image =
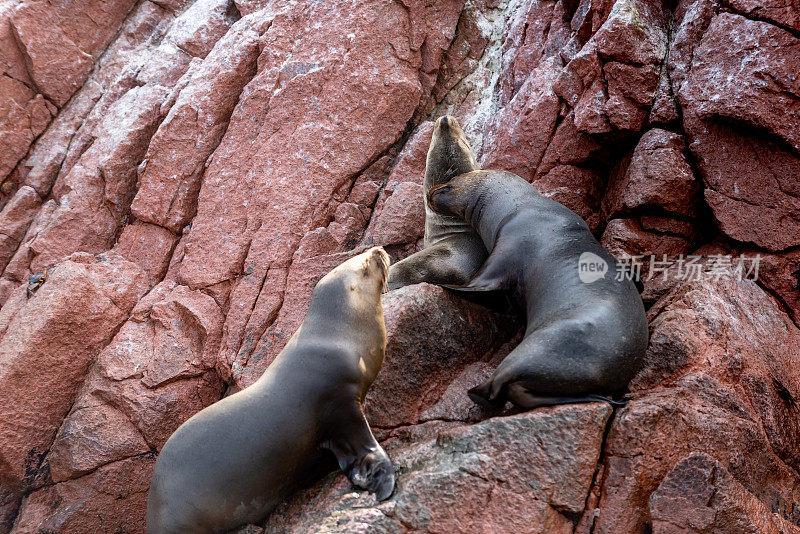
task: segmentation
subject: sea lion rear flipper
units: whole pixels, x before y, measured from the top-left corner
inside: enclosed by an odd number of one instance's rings
[[[488,409],[497,410],[503,408],[506,402],[504,397],[496,396],[492,396],[491,391],[491,386],[492,382],[491,379],[481,384],[470,389],[467,393],[470,399],[477,404]]]
[[[356,406],[351,408],[352,418],[343,425],[339,415],[339,426],[336,430],[336,436],[327,442],[325,446],[335,455],[341,469],[352,483],[375,494],[378,500],[384,500],[392,494],[395,482],[394,468],[387,454],[375,439],[361,410]]]
[[[595,402],[605,402],[617,408],[626,406],[627,400],[617,400],[597,394],[591,394],[571,396],[548,396],[538,394],[519,384],[511,384],[509,387],[509,400],[518,407],[526,409],[530,409],[538,407],[571,404]]]

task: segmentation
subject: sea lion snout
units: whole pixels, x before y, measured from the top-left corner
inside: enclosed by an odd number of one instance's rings
[[[369,250],[369,258],[377,264],[381,270],[383,282],[385,283],[388,273],[389,268],[391,261],[389,256],[387,252],[381,247],[374,247]]]
[[[442,128],[447,129],[450,125],[453,120],[455,120],[454,118],[448,115],[444,115],[437,120],[436,127],[438,128]]]

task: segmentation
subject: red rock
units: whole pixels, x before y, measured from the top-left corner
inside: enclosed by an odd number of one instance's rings
[[[76,533],[123,532],[134,534],[144,534],[147,493],[155,461],[151,453],[107,465],[81,478],[53,485],[34,492],[25,498],[12,533],[17,534],[37,534],[41,532],[72,532]]]
[[[148,274],[152,283],[161,280],[166,272],[172,252],[179,238],[174,235],[167,229],[139,221],[124,227],[114,250],[129,260],[135,263]]]
[[[765,22],[754,21],[729,13],[722,13],[713,19],[700,44],[694,51],[692,66],[687,79],[678,94],[682,104],[702,119],[718,117],[740,121],[766,130],[781,138],[796,150],[800,151],[800,88],[795,76],[800,67],[800,40],[789,33]]]
[[[394,188],[393,194],[385,201],[382,209],[378,215],[372,233],[372,242],[376,245],[381,246],[415,242],[423,236],[425,221],[424,188],[419,184],[407,182],[402,182]]]
[[[97,84],[87,83],[82,89],[77,97],[70,102],[54,120],[47,130],[37,141],[33,147],[29,156],[22,162],[21,169],[25,184],[32,187],[42,196],[48,195],[56,178],[67,151],[70,142],[76,130],[80,127],[83,120],[100,97],[102,88]]]
[[[688,236],[645,229],[637,219],[612,219],[607,225],[600,241],[603,246],[621,262],[619,266],[634,267],[632,263],[638,264],[640,280],[644,285],[642,297],[646,304],[652,303],[665,294],[675,284],[676,262],[690,251],[692,236]],[[626,259],[633,257],[633,261]]]
[[[494,314],[482,307],[465,301],[441,288],[427,284],[417,284],[388,293],[383,299],[384,312],[387,330],[387,348],[381,372],[366,397],[365,412],[370,423],[375,427],[386,428],[419,422],[423,412],[437,403],[444,394],[448,384],[468,365],[477,361],[507,340],[517,327],[513,319]]]
[[[111,252],[96,258],[83,254],[76,254],[49,272],[43,286],[8,319],[8,327],[0,342],[0,380],[5,401],[0,409],[0,462],[4,467],[0,483],[5,491],[16,492],[41,485],[49,476],[46,463],[42,461],[64,416],[75,399],[82,378],[98,353],[108,342],[146,288],[146,279],[137,266]]]
[[[258,33],[251,25],[251,19],[244,19],[226,36],[218,49],[210,55],[190,80],[149,144],[139,179],[139,189],[130,210],[137,218],[163,226],[174,232],[179,232],[194,216],[201,177],[208,159],[226,131],[229,118],[245,85],[255,73],[255,62],[258,55]]]
[[[300,323],[316,279],[367,244],[383,240],[394,258],[416,251],[422,226],[421,185],[433,118],[445,113],[456,114],[482,161],[515,171],[582,216],[616,254],[699,254],[707,271],[711,254],[763,255],[758,284],[706,281],[687,285],[644,272],[654,338],[627,405],[611,418],[605,406],[568,406],[506,417],[475,407],[464,391],[487,377],[519,339],[517,320],[501,317],[429,285],[385,295],[390,352],[366,404],[376,434],[400,469],[396,496],[381,504],[354,490],[338,472],[290,499],[267,524],[267,531],[459,531],[620,532],[663,531],[715,509],[710,528],[790,529],[766,511],[799,503],[796,353],[797,281],[800,214],[793,69],[797,22],[783,4],[745,0],[679,0],[670,14],[658,1],[570,0],[566,2],[421,1],[299,4],[248,0],[167,0],[75,3],[11,0],[0,7],[0,156],[0,346],[29,359],[38,384],[49,384],[60,409],[28,407],[19,426],[0,425],[0,458],[14,453],[17,465],[0,462],[0,531],[39,532],[141,532],[153,453],[183,421],[207,405],[256,379]],[[74,251],[109,251],[118,267],[100,278],[128,289],[114,304],[94,277],[81,288],[46,297],[64,264],[98,273]],[[65,333],[30,329],[55,313],[85,325]],[[28,299],[27,277],[53,264],[50,279]],[[10,430],[29,432],[38,446],[29,457]],[[14,379],[5,388],[29,402],[30,382]],[[680,500],[696,489],[716,492],[709,502]],[[103,306],[74,305],[87,292]],[[0,396],[0,406],[15,410],[16,397]],[[714,473],[712,478],[685,478],[685,473]],[[7,484],[8,473],[28,484]]]
[[[153,355],[142,377],[142,384],[152,389],[166,383],[184,378],[198,376],[208,369],[213,368],[221,331],[221,311],[212,297],[199,291],[193,291],[183,286],[177,286],[167,297],[152,306],[149,317],[155,326],[155,335],[153,339]]]
[[[359,239],[367,223],[366,217],[361,207],[352,203],[345,202],[338,205],[334,213],[334,221],[329,224],[327,228],[330,234],[342,250],[348,250],[355,246]]]
[[[694,451],[712,454],[726,466],[748,490],[756,494],[770,487],[796,501],[797,474],[773,454],[757,420],[749,413],[745,404],[727,387],[703,374],[685,376],[672,388],[647,394],[629,403],[616,417],[607,441],[606,473],[594,532],[640,532],[648,518],[647,508],[649,496],[672,468],[684,457]]]
[[[595,47],[591,46],[586,46],[579,51],[569,62],[559,76],[554,85],[554,91],[571,106],[576,107],[585,90],[592,84],[602,69],[602,64],[597,54]]]
[[[800,251],[796,251],[773,255],[756,250],[745,251],[749,257],[759,255],[761,259],[759,271],[759,279],[770,292],[777,296],[786,305],[796,324],[800,324],[800,285]]]
[[[193,3],[187,10],[180,15],[170,30],[170,40],[183,50],[196,57],[205,58],[214,46],[228,31],[233,24],[240,16],[232,1],[226,0],[203,0]]]
[[[0,72],[30,87],[32,83],[25,64],[25,59],[19,47],[15,41],[11,24],[9,22],[14,10],[16,6],[16,2],[4,2],[0,7],[0,18],[3,22],[0,26]]]
[[[424,178],[427,154],[433,129],[433,122],[427,121],[416,127],[395,159],[382,191],[374,181],[368,181],[355,185],[349,197],[367,212],[371,211],[371,218],[363,235],[362,243],[380,245],[398,244],[415,242],[421,237],[424,230],[424,205],[422,185]],[[361,190],[365,186],[370,193],[364,199]]]
[[[425,121],[416,128],[397,157],[395,163],[387,180],[387,187],[394,188],[394,184],[405,182],[423,184],[428,149],[430,145],[434,124],[430,121]]]
[[[594,232],[600,221],[598,216],[600,188],[603,180],[593,171],[569,165],[560,165],[555,167],[542,177],[532,183],[543,195],[564,205],[576,213],[584,219]]]
[[[263,286],[254,303],[248,303],[250,307],[249,319],[243,331],[241,344],[236,352],[229,348],[220,355],[219,367],[228,367],[221,373],[232,375],[232,379],[238,387],[245,387],[256,381],[279,353],[302,322],[306,314],[311,293],[317,282],[333,268],[363,250],[357,249],[351,251],[329,255],[320,256],[289,262],[279,271],[274,266],[269,272]],[[283,293],[286,287],[292,288],[291,292]],[[230,344],[232,340],[226,339],[222,344]],[[253,279],[243,283],[254,284]]]
[[[4,279],[18,283],[24,280],[30,272],[29,268],[31,259],[33,255],[30,249],[30,245],[47,222],[49,218],[56,208],[56,204],[55,200],[51,199],[42,204],[41,209],[35,215],[14,255],[9,261],[3,273]]]
[[[65,421],[50,449],[48,460],[52,480],[57,483],[83,475],[99,467],[118,460],[148,453],[150,449],[142,436],[130,420],[117,410],[106,404],[98,404],[75,410]]]
[[[181,13],[191,2],[191,0],[157,0],[153,2],[153,3],[163,9],[174,14]],[[235,5],[242,4],[245,2],[236,2]]]
[[[432,436],[425,441],[408,434],[388,441],[385,445],[399,472],[395,494],[390,500],[379,503],[365,493],[352,493],[351,485],[337,472],[278,507],[267,522],[265,532],[414,532],[484,532],[493,530],[548,533],[572,532],[573,525],[568,516],[582,511],[595,470],[605,425],[610,413],[608,405],[590,404],[542,409],[514,416],[493,418],[474,425],[432,428]]]
[[[610,218],[635,211],[641,208],[659,208],[669,213],[686,216],[694,214],[699,185],[683,152],[685,144],[681,135],[659,129],[652,129],[645,133],[640,139],[633,152],[627,165],[622,165],[611,178],[603,203],[603,211],[606,217]]]
[[[640,216],[640,222],[642,229],[655,232],[685,237],[692,240],[696,237],[697,232],[695,227],[691,221],[684,220],[670,217],[646,215]]]
[[[713,456],[750,492],[760,497],[769,489],[797,501],[797,458],[795,443],[800,430],[790,407],[783,399],[800,395],[800,379],[793,364],[793,351],[800,341],[800,332],[781,310],[775,301],[752,282],[722,279],[718,282],[705,281],[679,286],[651,311],[651,341],[642,370],[630,385],[635,396],[614,420],[608,439],[608,455],[599,516],[594,530],[601,532],[638,532],[647,517],[647,498],[673,466],[692,451],[700,451]]]
[[[262,41],[268,53],[261,56],[256,77],[250,82],[231,120],[226,134],[207,170],[180,277],[190,287],[204,287],[228,280],[238,273],[247,253],[261,255],[266,267],[284,253],[271,247],[257,251],[250,246],[256,227],[272,236],[290,232],[303,234],[312,228],[313,207],[326,200],[339,185],[356,175],[397,140],[420,101],[422,86],[418,70],[428,57],[419,50],[425,39],[426,22],[408,29],[396,21],[421,19],[434,14],[421,4],[408,11],[401,6],[380,3],[363,6],[358,17],[349,17],[350,10],[320,5],[305,11],[285,11],[276,15]],[[437,17],[447,9],[457,14],[461,5],[437,3]],[[298,125],[298,129],[281,128],[289,123]],[[393,50],[394,54],[384,55],[384,50]],[[302,182],[302,187],[287,187]]]
[[[543,156],[536,173],[537,177],[545,175],[558,165],[570,165],[581,166],[596,158],[601,149],[600,145],[589,135],[576,129],[572,111],[562,121],[558,126]]]
[[[26,0],[17,7],[12,18],[13,29],[23,52],[28,69],[36,86],[59,107],[63,106],[86,79],[96,59],[117,31],[123,20],[134,4],[133,0],[126,0],[109,4],[97,1],[88,4],[67,3],[54,5],[38,0]]]
[[[531,72],[527,80],[514,97],[493,120],[490,126],[481,162],[481,167],[511,171],[530,181],[554,132],[560,104],[559,99],[553,91],[552,86],[558,73],[558,62],[554,59],[542,63],[537,69]]]
[[[659,4],[645,1],[631,2],[616,2],[602,25],[580,51],[566,66],[560,74],[554,85],[555,92],[574,107],[573,122],[578,131],[594,134],[608,133],[614,129],[636,131],[643,125],[647,115],[647,109],[653,102],[658,86],[660,65],[667,50],[666,18]]]
[[[767,206],[754,205],[738,200],[730,198],[711,189],[706,189],[705,194],[705,200],[714,213],[718,225],[721,231],[739,241],[750,242],[778,251],[796,245],[800,236],[797,232],[800,225],[800,212],[794,212],[787,213],[783,209]]]
[[[750,18],[768,19],[774,22],[778,25],[791,29],[800,31],[800,13],[793,5],[773,0],[731,0],[730,5],[734,10]]]
[[[110,89],[128,61],[156,38],[163,36],[165,11],[149,2],[145,2],[136,7],[122,27],[118,36],[96,63],[92,74],[84,85],[64,107],[48,129],[36,140],[27,159],[23,161],[19,168],[24,183],[33,187],[43,197],[48,195],[59,172],[65,174],[74,162],[74,157],[69,158],[70,162],[63,164],[70,153],[83,152],[86,148],[85,142],[91,142],[97,136],[89,136],[87,131],[92,130],[98,118],[85,120],[103,95],[104,104],[99,108],[106,108],[116,91]],[[96,109],[95,117],[103,115]]]
[[[463,9],[456,29],[455,36],[446,53],[438,74],[438,78],[433,90],[431,104],[439,103],[454,95],[452,89],[475,71],[486,49],[489,37],[485,32],[486,28],[481,23],[482,13],[476,10]],[[430,105],[421,109],[421,113],[431,113]]]
[[[694,154],[706,186],[705,196],[723,233],[737,241],[750,242],[773,251],[779,251],[796,245],[800,231],[800,208],[798,183],[794,178],[800,171],[800,158],[780,143],[749,131],[736,130],[722,124],[699,121],[688,109],[683,119],[692,142],[688,145]]]
[[[27,186],[22,186],[0,214],[0,227],[3,231],[0,235],[0,271],[2,270],[16,251],[26,232],[32,220],[41,206],[41,200],[35,191]]]
[[[406,13],[409,32],[409,51],[413,53],[419,50],[420,61],[418,75],[421,91],[421,97],[418,105],[421,110],[427,109],[431,106],[425,104],[433,102],[433,90],[439,74],[440,65],[455,35],[455,31],[464,5],[464,0],[447,0],[443,1],[427,0],[412,0],[408,5]],[[400,58],[405,53],[398,50]]]
[[[679,118],[679,112],[672,85],[669,75],[669,71],[667,65],[662,65],[658,86],[648,120],[649,125],[667,126],[676,123]]]
[[[106,109],[107,116],[95,127],[94,135],[100,136],[80,156],[67,173],[58,178],[53,189],[53,196],[60,201],[29,247],[36,257],[30,260],[32,269],[39,270],[55,263],[71,251],[77,250],[94,253],[107,249],[112,244],[119,225],[131,202],[136,181],[135,169],[144,154],[147,144],[162,118],[158,109],[169,91],[155,81],[174,82],[184,68],[179,64],[168,77],[160,80],[152,73],[154,82],[130,89]]]
[[[719,2],[715,0],[678,0],[674,13],[676,24],[667,60],[667,65],[671,84],[672,94],[677,96],[690,70],[695,50],[698,46],[713,17],[717,14],[720,8]]]
[[[532,73],[548,58],[556,54],[564,45],[569,36],[569,32],[564,21],[565,17],[563,2],[529,2],[524,3],[512,13],[502,44],[502,73],[500,81],[500,104],[505,107],[527,81]]]
[[[619,62],[609,62],[604,65],[604,76],[607,82],[608,99],[605,104],[605,113],[610,124],[620,130],[638,131],[644,123],[647,116],[648,108],[654,101],[659,79],[659,65],[634,66]]]
[[[679,531],[691,533],[710,532],[724,532],[734,534],[756,532],[767,534],[798,533],[800,528],[787,521],[800,521],[800,511],[778,507],[786,517],[780,517],[780,513],[770,509],[736,481],[720,462],[705,453],[693,453],[680,462],[664,479],[650,498],[649,506],[654,534],[665,534]]]
[[[672,258],[688,251],[690,242],[684,237],[660,234],[643,230],[637,219],[614,219],[608,223],[600,243],[616,257],[642,255],[648,258],[653,255],[660,259],[665,255]]]
[[[0,157],[0,180],[5,179],[24,156],[33,140],[42,132],[50,121],[56,110],[46,102],[42,95],[36,93],[20,81],[5,75],[0,75],[0,115],[3,119],[0,128],[0,142],[4,148]]]
[[[500,363],[522,340],[523,332],[521,326],[515,335],[498,348],[485,356],[479,361],[466,365],[460,373],[449,381],[447,387],[436,402],[421,412],[419,418],[420,422],[439,421],[450,421],[477,422],[499,414],[487,410],[475,404],[466,394],[468,390],[484,382],[489,378]],[[502,410],[501,415],[509,412]]]
[[[598,53],[602,56],[611,58],[630,64],[657,64],[665,57],[667,43],[664,26],[666,21],[662,6],[659,2],[652,2],[645,0],[624,3],[614,2],[608,17],[593,37],[597,44]]]
[[[69,414],[66,418],[47,457],[54,481],[71,480],[83,485],[88,477],[82,475],[104,465],[160,448],[174,430],[191,415],[220,398],[223,387],[213,370],[221,334],[222,318],[217,304],[207,295],[170,282],[163,282],[140,301],[114,339],[99,356]],[[101,518],[113,518],[113,511],[107,511]],[[135,482],[135,472],[129,480]]]

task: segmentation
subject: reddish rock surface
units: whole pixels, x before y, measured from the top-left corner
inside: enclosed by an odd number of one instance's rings
[[[379,504],[335,473],[286,501],[267,522],[248,532],[633,532],[795,532],[800,524],[800,430],[798,361],[800,302],[800,34],[800,20],[792,3],[767,0],[602,0],[283,2],[247,0],[68,1],[0,0],[0,462],[0,532],[144,532],[145,499],[155,456],[172,431],[198,410],[257,379],[299,326],[315,281],[340,262],[373,244],[382,244],[396,261],[420,249],[424,220],[421,183],[433,120],[445,112],[457,116],[483,165],[511,170],[581,215],[611,253],[676,258],[683,254],[703,256],[704,280],[691,282],[642,270],[653,335],[644,366],[631,385],[629,404],[614,411],[600,404],[566,406],[520,414],[486,411],[471,404],[464,391],[483,380],[519,341],[519,319],[497,315],[434,286],[411,286],[384,296],[388,334],[387,360],[364,405],[377,435],[398,467],[398,488],[390,500]],[[762,257],[757,282],[709,276],[711,255]]]
[[[439,424],[423,427],[419,433],[402,429],[386,439],[387,450],[401,474],[392,498],[377,504],[373,496],[355,493],[347,480],[339,474],[329,476],[315,487],[302,492],[279,507],[266,524],[265,532],[488,532],[570,533],[573,527],[571,515],[583,510],[586,494],[594,476],[605,428],[611,409],[602,403],[551,408],[513,416],[497,417],[470,426]]]
[[[682,136],[660,129],[652,129],[643,134],[628,161],[623,160],[617,172],[612,175],[603,203],[606,218],[614,217],[624,214],[649,209],[655,212],[661,210],[671,214],[689,216],[694,214],[698,183],[684,153],[685,148]]]
[[[695,452],[680,462],[664,479],[650,499],[649,507],[655,533],[667,533],[679,531],[692,533],[709,532],[724,532],[734,534],[756,532],[767,534],[798,533],[800,529],[779,515],[771,513],[772,509],[746,490],[717,460],[703,453]],[[790,509],[786,519],[797,520],[798,516],[797,510]],[[775,504],[785,511],[779,499]]]

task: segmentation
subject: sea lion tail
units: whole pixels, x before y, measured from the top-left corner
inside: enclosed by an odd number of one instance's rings
[[[591,402],[596,401],[601,402],[605,402],[611,405],[616,408],[627,406],[626,405],[629,399],[627,398],[623,398],[619,399],[619,400],[604,396],[595,394],[590,394],[583,397],[586,402]]]

